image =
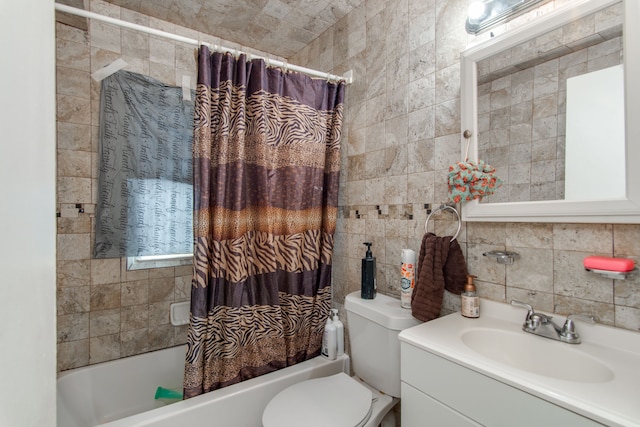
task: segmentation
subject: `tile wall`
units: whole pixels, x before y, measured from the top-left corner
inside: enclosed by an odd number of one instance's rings
[[[334,259],[334,303],[341,309],[345,294],[359,289],[360,261],[365,249],[362,243],[371,240],[378,263],[378,288],[383,293],[398,297],[400,252],[404,247],[419,251],[427,214],[447,198],[445,177],[449,165],[459,160],[460,52],[476,38],[466,34],[463,27],[469,0],[367,0],[288,61],[292,63],[340,74],[353,69],[356,81],[348,89],[339,218]],[[185,341],[185,329],[169,325],[169,303],[189,299],[190,267],[127,272],[122,260],[94,260],[90,258],[97,169],[97,127],[99,86],[89,74],[121,57],[129,64],[129,69],[174,84],[186,73],[195,82],[194,48],[99,23],[92,23],[89,32],[57,24],[58,170],[58,368],[62,370],[113,359],[178,344]],[[601,224],[464,223],[458,238],[466,255],[469,271],[476,276],[480,296],[500,301],[519,299],[532,303],[538,309],[559,313],[580,312],[596,314],[604,323],[634,330],[640,329],[640,278],[623,281],[605,279],[585,272],[580,263],[586,255],[630,256],[640,260],[640,225]],[[93,11],[206,41],[207,36],[116,6],[93,0]],[[481,255],[491,249],[509,249],[522,255],[514,265],[504,266]],[[457,224],[447,213],[430,220],[429,229],[441,235],[455,232]],[[571,1],[554,0],[508,23],[513,27]],[[459,298],[446,294],[443,314],[459,309]],[[505,30],[505,25],[492,30],[497,33]]]
[[[98,22],[92,21],[87,32],[58,22],[56,29],[57,53],[57,207],[59,214],[57,236],[57,314],[58,370],[64,370],[177,345],[186,342],[186,326],[174,327],[169,323],[170,303],[189,300],[192,266],[127,271],[125,259],[91,259],[97,186],[98,116],[99,85],[90,74],[121,57],[128,65],[127,70],[147,75],[169,84],[180,85],[184,74],[190,76],[193,88],[196,81],[195,47]],[[91,11],[199,40],[222,44],[218,39],[100,1],[91,0]],[[224,46],[235,48],[241,47],[225,41]]]
[[[363,241],[371,241],[378,264],[377,278],[379,292],[399,296],[399,269],[401,248],[419,250],[427,212],[425,205],[437,206],[447,198],[446,179],[448,166],[460,159],[460,52],[477,39],[464,33],[464,22],[470,0],[367,0],[292,58],[290,62],[340,74],[353,69],[356,81],[347,90],[346,126],[344,139],[339,228],[335,238],[334,275],[334,303],[341,308],[346,294],[360,289],[360,260],[364,253]],[[519,299],[533,304],[537,309],[560,313],[594,313],[603,323],[633,330],[640,329],[640,278],[623,281],[607,279],[583,271],[582,260],[586,255],[628,256],[640,260],[640,225],[586,224],[468,223],[463,225],[459,238],[465,252],[470,273],[477,276],[478,291],[482,297],[500,301]],[[514,27],[571,1],[546,1],[538,8],[511,21],[507,26]],[[508,267],[481,255],[493,248],[520,252],[521,258]],[[454,232],[457,224],[444,214],[428,225],[440,236]],[[459,310],[459,297],[446,294],[443,313]],[[505,30],[506,24],[491,31],[496,34]],[[490,36],[487,32],[477,38],[484,39]]]

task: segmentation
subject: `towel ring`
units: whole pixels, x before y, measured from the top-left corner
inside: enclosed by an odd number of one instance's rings
[[[454,207],[447,205],[442,205],[437,209],[433,211],[429,214],[425,223],[425,233],[429,232],[428,231],[428,223],[432,215],[438,212],[445,210],[450,210],[454,212],[457,218],[458,222],[458,226],[457,230],[455,234],[451,239],[451,241],[454,241],[457,237],[461,229],[461,220],[460,216],[458,212]]]

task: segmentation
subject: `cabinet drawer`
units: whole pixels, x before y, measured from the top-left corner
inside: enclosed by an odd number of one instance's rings
[[[403,427],[481,427],[481,425],[474,422],[470,419],[433,399],[409,385],[403,382],[401,385],[401,418]]]
[[[403,342],[401,349],[401,377],[403,382],[426,394],[441,403],[483,425],[494,427],[530,427],[538,427],[542,425],[572,427],[590,427],[603,425],[506,384]]]

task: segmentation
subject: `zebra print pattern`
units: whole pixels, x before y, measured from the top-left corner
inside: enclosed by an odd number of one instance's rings
[[[244,282],[248,277],[277,271],[300,272],[317,270],[320,264],[331,265],[333,244],[333,235],[326,233],[322,233],[317,230],[309,230],[303,233],[279,236],[263,232],[248,232],[239,238],[231,240],[219,241],[214,239],[198,238],[195,246],[194,255],[195,271],[206,271],[206,276],[194,275],[194,286],[205,287],[209,278],[223,278],[233,283]]]
[[[231,81],[223,81],[218,92],[198,84],[195,99],[223,99],[219,92],[229,93],[228,112],[222,115],[218,109],[212,110],[197,106],[195,110],[195,131],[200,137],[195,139],[193,151],[196,157],[209,159],[214,164],[226,164],[241,160],[274,169],[293,165],[324,169],[326,171],[340,171],[340,152],[341,128],[326,130],[329,125],[343,120],[343,104],[338,105],[333,111],[318,111],[287,97],[268,93],[264,90],[258,91],[245,98],[246,87],[233,85]],[[210,149],[213,142],[219,148],[214,152]],[[210,126],[216,126],[215,132],[211,131]]]
[[[344,84],[337,85],[295,74],[280,74],[255,61],[249,67],[242,56],[237,60],[229,55],[209,54],[207,47],[201,47],[199,62],[200,73],[196,94],[194,144],[194,217],[195,241],[190,323],[183,395],[190,397],[306,360],[319,354],[325,322],[331,303],[331,262],[337,213],[341,128],[343,113]],[[219,82],[217,87],[210,87],[208,82]],[[268,86],[275,83],[277,91]],[[251,81],[254,71],[258,77]]]
[[[260,372],[260,367],[278,359],[284,351],[287,359],[295,359],[310,348],[320,349],[325,320],[330,311],[331,287],[326,287],[318,292],[316,297],[294,296],[280,292],[280,306],[270,306],[214,307],[207,317],[202,318],[192,317],[188,337],[185,377],[185,392],[203,387],[205,392],[216,389],[218,384],[228,385],[239,381],[238,373],[244,370],[242,380],[257,376],[253,372]],[[253,354],[252,361],[255,371],[243,366],[245,361],[241,354],[248,351]],[[202,384],[202,377],[208,380]],[[205,345],[193,345],[201,342]]]

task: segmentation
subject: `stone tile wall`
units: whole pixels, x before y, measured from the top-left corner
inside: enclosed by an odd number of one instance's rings
[[[88,31],[57,23],[57,205],[59,213],[57,243],[57,288],[58,370],[64,370],[177,345],[186,342],[186,326],[174,327],[170,324],[170,303],[189,300],[192,266],[127,271],[125,259],[91,259],[97,186],[98,108],[100,85],[89,76],[120,57],[130,65],[125,69],[154,77],[168,84],[181,85],[183,75],[190,75],[193,88],[196,81],[195,47],[91,20]],[[100,1],[91,0],[91,11],[199,40],[222,44],[218,39]],[[241,46],[224,42],[225,46],[237,49]],[[256,50],[242,49],[258,54]]]
[[[400,249],[411,248],[418,252],[428,212],[446,200],[446,174],[448,166],[460,158],[459,115],[460,52],[470,43],[490,36],[486,33],[474,38],[463,32],[468,0],[367,0],[288,61],[339,74],[353,69],[356,81],[348,88],[339,217],[334,260],[334,303],[341,309],[345,294],[359,289],[362,242],[371,241],[378,260],[378,283],[380,292],[398,297]],[[63,370],[183,343],[186,329],[170,327],[168,305],[174,301],[188,300],[191,269],[186,267],[127,272],[122,260],[94,260],[90,258],[97,170],[97,128],[99,85],[89,77],[92,72],[122,56],[130,69],[176,85],[186,73],[195,82],[194,47],[94,22],[88,32],[57,24],[58,102],[58,369]],[[513,298],[531,302],[539,309],[560,313],[581,312],[597,314],[605,323],[628,329],[640,329],[640,278],[619,282],[585,273],[580,264],[586,254],[640,257],[640,225],[588,224],[464,223],[459,238],[471,273],[476,275],[480,296],[504,302]],[[114,5],[92,0],[92,9],[104,14],[204,40],[209,37]],[[509,249],[522,255],[514,265],[504,266],[481,255],[490,249]],[[441,235],[455,232],[457,224],[447,212],[430,220],[429,229]],[[508,23],[512,27],[570,1],[554,0]],[[443,313],[459,309],[459,298],[446,294]],[[491,31],[497,33],[508,28],[504,25]]]
[[[353,69],[356,81],[348,89],[341,178],[340,217],[335,240],[334,267],[334,304],[341,309],[346,293],[360,290],[360,260],[364,254],[362,242],[371,241],[378,264],[378,290],[388,295],[399,296],[400,252],[403,247],[419,251],[427,213],[425,203],[436,207],[447,198],[446,179],[448,166],[460,158],[460,52],[470,44],[490,37],[489,31],[473,38],[463,30],[469,0],[366,0],[362,6],[354,10],[292,58],[290,62],[340,74]],[[505,302],[515,298],[529,302],[539,309],[559,313],[594,313],[606,324],[629,329],[640,329],[640,278],[623,281],[607,279],[583,271],[582,260],[587,255],[629,256],[640,260],[640,225],[601,224],[466,223],[458,238],[466,255],[470,273],[477,275],[478,292],[483,297]],[[570,2],[566,0],[545,1],[542,6],[492,30],[497,34]],[[513,250],[521,255],[514,265],[501,265],[481,254],[492,249]],[[441,235],[455,232],[456,224],[447,213],[429,222],[429,229]],[[446,294],[443,313],[459,310],[459,297]]]

